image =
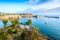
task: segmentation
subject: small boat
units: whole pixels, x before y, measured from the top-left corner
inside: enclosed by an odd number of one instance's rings
[[[46,21],[45,24],[47,24]]]

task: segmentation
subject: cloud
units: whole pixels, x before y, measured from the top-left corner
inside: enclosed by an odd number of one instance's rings
[[[39,9],[43,8],[47,10],[50,9],[58,7],[60,7],[60,5],[59,0],[54,0],[56,1],[53,0],[52,1],[47,3],[36,5],[31,8],[35,9]]]
[[[29,0],[22,3],[14,4],[9,3],[11,4],[8,4],[4,5],[6,4],[2,5],[1,3],[0,7],[0,11],[3,12],[9,12],[7,13],[11,12],[10,13],[14,12],[18,12],[21,13],[19,12],[28,13],[33,13],[43,15],[60,15],[60,0]]]
[[[29,8],[23,11],[25,12],[28,13],[26,12],[30,13],[34,13],[42,15],[60,15],[60,0],[50,0],[50,1],[42,4],[34,5]]]
[[[26,13],[30,13],[34,14],[41,15],[53,16],[60,16],[60,7],[56,7],[58,8],[48,9],[50,10],[39,9],[35,10],[31,9],[28,10],[28,9],[24,12]]]

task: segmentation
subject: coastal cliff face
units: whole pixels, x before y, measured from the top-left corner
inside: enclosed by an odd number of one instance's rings
[[[1,39],[0,40],[3,39],[1,40],[49,40],[49,39],[46,35],[42,35],[36,27],[33,26],[29,28],[31,29],[27,29],[24,25],[25,28],[21,28],[17,25],[16,24],[14,28],[11,26],[5,29],[5,28],[1,30],[0,31],[0,37]],[[28,25],[28,27],[29,27],[29,26]],[[2,32],[2,33],[1,34],[1,32]],[[3,37],[4,38],[2,38],[2,37]]]
[[[36,27],[31,27],[31,30],[33,31],[29,31],[29,30],[25,28],[23,32],[19,35],[17,37],[16,36],[14,40],[49,40],[49,38],[48,37],[41,34]]]
[[[23,32],[20,28],[18,31],[20,30],[21,31],[15,34],[11,33],[12,34],[8,33],[7,32],[6,39],[4,40],[49,40],[49,39],[45,34],[45,36],[41,34],[38,30],[39,29],[37,29],[34,27],[33,26],[31,30],[33,31],[29,31],[27,28],[23,29]]]
[[[0,19],[13,19],[20,18],[22,17],[18,14],[3,14],[1,15],[0,13]]]
[[[21,28],[18,27],[18,24],[15,28],[9,27],[6,29],[4,29],[0,30],[0,40],[2,39],[3,40],[48,40],[49,39],[45,34],[45,36],[41,34],[37,28],[32,26],[30,29],[30,30],[26,28],[21,29]],[[17,29],[17,33],[16,31]],[[1,37],[2,37],[2,38],[1,39]]]
[[[27,18],[34,16],[31,14],[0,14],[0,19],[15,19],[25,17],[29,17]]]

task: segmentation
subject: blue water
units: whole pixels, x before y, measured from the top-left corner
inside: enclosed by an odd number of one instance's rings
[[[31,19],[32,21],[32,25],[33,25],[37,27],[38,27],[42,34],[46,35],[54,39],[55,40],[60,40],[60,19],[52,18],[23,18],[19,20],[20,22],[24,23],[28,20],[26,19]],[[1,19],[0,23],[0,27],[3,27],[3,24]],[[8,25],[10,25],[10,22],[8,22]]]

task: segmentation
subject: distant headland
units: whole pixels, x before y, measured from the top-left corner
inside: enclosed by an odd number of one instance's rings
[[[34,14],[26,13],[19,13],[21,14],[17,13],[0,13],[0,20],[5,19],[13,19],[26,17],[29,18],[33,17],[38,18],[42,18],[40,17],[47,18],[58,18],[60,17],[52,16],[39,16]]]

